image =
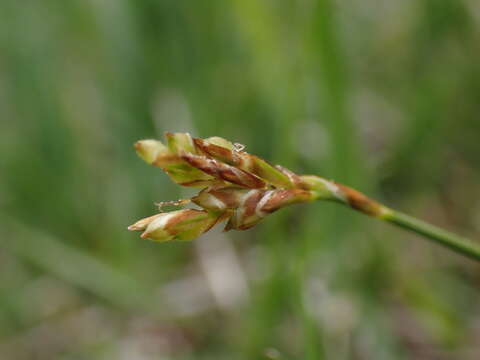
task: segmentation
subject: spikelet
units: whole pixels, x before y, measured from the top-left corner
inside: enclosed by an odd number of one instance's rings
[[[129,230],[136,231],[143,231],[141,237],[161,242],[173,240],[192,240],[211,228],[220,218],[218,214],[194,209],[183,209],[170,212],[157,214],[153,216],[139,220],[134,224],[128,227]]]

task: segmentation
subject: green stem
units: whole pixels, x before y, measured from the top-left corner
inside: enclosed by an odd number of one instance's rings
[[[436,242],[456,252],[475,260],[480,261],[480,245],[458,235],[454,234],[418,219],[386,207],[356,190],[344,185],[315,176],[302,176],[301,178],[305,186],[313,191],[316,195],[315,200],[329,200],[341,203],[365,214],[391,223],[420,235]]]
[[[480,247],[469,240],[460,236],[447,231],[410,216],[394,210],[389,209],[379,218],[392,223],[398,226],[416,233],[436,242],[458,253],[473,259],[480,261]]]

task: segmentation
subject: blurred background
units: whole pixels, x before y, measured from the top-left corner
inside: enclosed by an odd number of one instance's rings
[[[284,209],[247,232],[210,232],[193,242],[159,244],[143,240],[125,228],[138,219],[155,213],[155,201],[175,200],[191,193],[171,183],[159,169],[148,166],[135,155],[132,144],[140,138],[161,138],[164,131],[187,131],[199,137],[219,136],[247,145],[247,150],[301,173],[313,173],[343,182],[404,211],[480,241],[480,3],[475,0],[336,1],[332,0],[220,0],[198,1],[170,0],[1,0],[0,13],[0,359],[125,360],[176,359],[480,359],[480,266],[408,233],[331,204],[319,203]]]

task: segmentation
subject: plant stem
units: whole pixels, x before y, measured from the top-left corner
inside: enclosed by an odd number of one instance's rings
[[[467,239],[453,233],[447,231],[435,226],[413,217],[394,210],[389,209],[381,218],[398,226],[416,233],[425,237],[468,257],[480,261],[480,246]]]
[[[318,200],[326,199],[345,204],[358,211],[370,216],[389,222],[434,241],[458,253],[480,262],[480,245],[460,236],[447,231],[413,217],[391,209],[379,203],[354,189],[344,185],[318,177],[312,176],[303,176],[302,180],[316,192]]]

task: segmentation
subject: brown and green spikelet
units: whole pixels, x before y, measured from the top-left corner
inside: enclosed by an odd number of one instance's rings
[[[193,138],[187,133],[166,133],[166,145],[157,140],[141,140],[134,145],[139,156],[148,163],[162,169],[179,185],[202,188],[199,194],[188,200],[199,206],[202,210],[186,209],[157,214],[141,220],[130,226],[129,230],[143,231],[141,237],[158,241],[181,240],[191,240],[205,232],[219,222],[227,220],[225,230],[243,230],[251,228],[268,215],[283,207],[291,204],[308,202],[319,199],[324,199],[342,202],[371,216],[381,217],[386,210],[380,205],[352,189],[316,176],[301,176],[281,166],[275,166],[260,158],[244,151],[243,147],[219,137],[205,139]]]

